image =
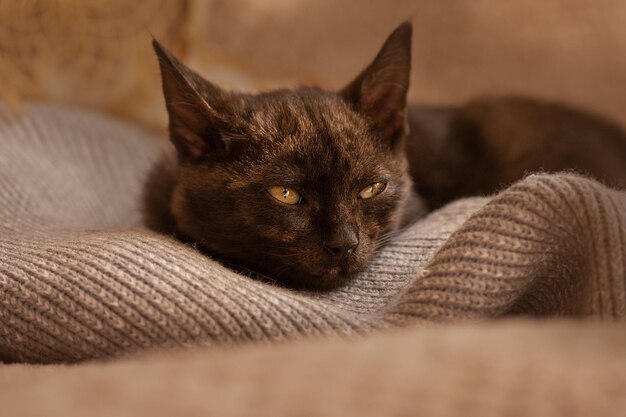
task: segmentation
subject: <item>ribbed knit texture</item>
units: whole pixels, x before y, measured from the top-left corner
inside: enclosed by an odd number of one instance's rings
[[[0,109],[0,358],[11,361],[40,362],[69,362],[109,357],[160,347],[174,347],[195,344],[236,344],[255,341],[276,341],[308,336],[365,334],[377,328],[486,319],[510,314],[587,316],[608,320],[626,319],[625,273],[626,265],[626,194],[608,189],[591,180],[573,175],[539,175],[530,177],[494,197],[458,201],[411,226],[380,252],[368,269],[346,287],[325,294],[297,292],[263,283],[238,275],[182,243],[142,228],[139,196],[147,171],[162,152],[161,141],[121,122],[82,111],[47,105],[30,105],[19,118]]]

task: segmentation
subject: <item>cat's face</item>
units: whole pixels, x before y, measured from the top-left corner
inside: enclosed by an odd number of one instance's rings
[[[382,241],[397,228],[404,204],[412,188],[402,147],[406,134],[404,114],[410,64],[410,25],[404,24],[392,34],[375,60],[356,80],[339,93],[308,87],[251,95],[225,92],[189,70],[155,42],[155,48],[160,59],[166,100],[170,117],[170,136],[178,151],[180,166],[171,206],[177,229],[226,262],[249,269],[293,286],[320,289],[331,288],[341,284],[365,267]]]

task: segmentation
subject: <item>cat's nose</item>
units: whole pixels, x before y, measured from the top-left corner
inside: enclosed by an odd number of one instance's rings
[[[335,228],[333,231],[323,243],[325,250],[333,256],[340,257],[353,253],[359,243],[357,233],[352,225],[345,223]]]

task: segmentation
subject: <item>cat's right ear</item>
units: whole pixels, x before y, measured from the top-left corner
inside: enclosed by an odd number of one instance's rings
[[[162,86],[169,118],[169,127],[170,137],[181,159],[187,161],[199,160],[206,156],[223,153],[227,151],[228,144],[221,133],[221,119],[217,109],[223,110],[227,102],[227,93],[201,77],[183,64],[155,39],[153,39],[153,46],[159,61],[162,79]]]
[[[382,140],[389,144],[393,149],[403,149],[402,144],[407,132],[406,110],[411,64],[411,48],[412,26],[411,22],[404,22],[390,34],[378,54],[370,65],[363,70],[359,76],[340,92],[341,96],[366,118]]]

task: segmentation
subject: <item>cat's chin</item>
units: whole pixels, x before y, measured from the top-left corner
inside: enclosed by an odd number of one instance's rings
[[[281,285],[292,289],[310,291],[329,291],[343,286],[350,282],[363,269],[363,265],[357,262],[348,262],[341,265],[332,265],[320,268],[316,270],[295,268],[288,270],[279,265],[257,262],[252,262],[235,258],[230,258],[211,251],[205,245],[201,245],[200,249],[223,265],[243,275],[268,283]]]
[[[308,274],[304,273],[298,274],[294,274],[292,279],[283,281],[287,286],[301,290],[324,291],[330,291],[341,287],[345,285],[355,278],[358,273],[356,270],[349,270],[341,266],[334,266],[319,274]]]

